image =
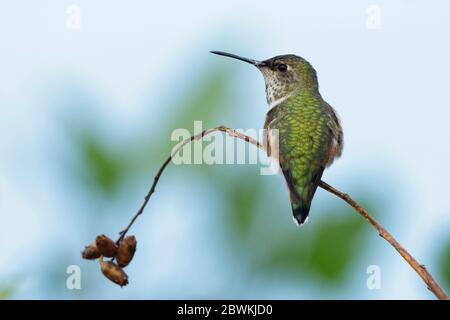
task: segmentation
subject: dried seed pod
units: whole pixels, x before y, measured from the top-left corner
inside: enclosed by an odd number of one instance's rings
[[[113,257],[116,255],[117,251],[117,247],[114,241],[104,235],[100,235],[96,237],[96,246],[101,255],[105,257]]]
[[[88,246],[86,246],[82,253],[82,258],[90,260],[93,260],[99,258],[101,254],[100,253],[95,243],[92,244]]]
[[[128,283],[128,277],[126,273],[125,273],[123,269],[114,263],[109,261],[101,261],[100,264],[103,275],[113,282],[121,286],[121,287],[127,285]]]
[[[134,236],[127,236],[120,242],[116,256],[117,262],[120,267],[124,267],[128,265],[131,261],[133,257],[136,250],[137,241],[136,240]]]

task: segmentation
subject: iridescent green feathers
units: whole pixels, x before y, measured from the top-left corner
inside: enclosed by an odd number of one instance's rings
[[[337,115],[331,106],[323,100],[320,94],[316,72],[310,63],[301,57],[293,55],[284,55],[261,61],[250,59],[221,51],[212,51],[212,53],[240,60],[255,66],[261,71],[264,77],[269,108],[264,126],[266,130],[263,143],[267,151],[268,156],[277,158],[287,183],[294,217],[298,224],[304,223],[308,215],[314,194],[320,182],[324,169],[332,163],[335,158],[341,156],[343,145],[343,133]]]
[[[272,107],[267,114],[265,128],[269,131],[278,129],[278,146],[276,146],[270,134],[266,136],[268,156],[277,157],[288,187],[294,218],[300,224],[304,223],[308,215],[312,199],[320,181],[324,170],[342,152],[343,138],[342,130],[335,112],[328,103],[323,100],[318,90],[318,85],[315,71],[307,61],[299,57],[291,55],[276,57],[267,65],[272,66],[270,70],[262,71],[265,77],[267,98]],[[287,71],[278,71],[277,66],[281,63],[288,65]],[[277,101],[281,102],[273,105]]]

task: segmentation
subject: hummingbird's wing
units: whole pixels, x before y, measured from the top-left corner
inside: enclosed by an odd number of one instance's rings
[[[335,159],[340,157],[342,153],[343,149],[343,131],[341,125],[340,120],[335,110],[327,102],[323,101],[324,105],[328,109],[330,117],[329,116],[328,126],[331,133],[332,139],[332,143],[329,149],[328,158],[327,156],[326,165],[327,167],[331,165]]]
[[[270,119],[267,113],[265,120],[263,134],[263,144],[262,142],[263,147],[266,152],[268,157],[272,156],[271,155],[271,149],[269,143],[269,127]]]
[[[294,218],[299,224],[303,224],[308,216],[312,199],[319,184],[324,170],[331,155],[336,153],[337,148],[334,141],[338,139],[331,128],[330,121],[333,122],[333,116],[329,113],[328,106],[320,104],[320,101],[308,101],[307,105],[302,105],[301,110],[297,108],[279,106],[268,113],[265,124],[266,132],[267,150],[269,157],[278,154],[278,159],[288,187]],[[270,134],[273,129],[278,129],[278,137]],[[278,143],[276,147],[274,141],[278,138]]]

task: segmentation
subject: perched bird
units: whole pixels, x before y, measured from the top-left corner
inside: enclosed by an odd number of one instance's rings
[[[220,51],[211,51],[211,53],[236,59],[249,63],[257,67],[261,72],[265,81],[266,96],[269,107],[264,125],[265,133],[264,146],[269,157],[275,157],[278,162],[286,181],[295,223],[302,225],[307,219],[314,194],[320,182],[324,169],[332,164],[335,158],[341,155],[343,148],[343,132],[335,110],[320,95],[316,72],[310,63],[303,58],[295,55],[281,55],[262,61],[255,60]]]

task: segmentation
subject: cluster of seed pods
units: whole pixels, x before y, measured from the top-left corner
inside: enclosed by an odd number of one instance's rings
[[[93,243],[85,247],[84,251],[82,253],[82,258],[89,260],[94,260],[99,259],[101,271],[105,277],[122,287],[128,284],[128,276],[123,269],[130,263],[133,258],[136,248],[137,242],[134,236],[129,236],[125,237],[117,244],[107,236],[103,235],[98,235]],[[109,261],[106,261],[102,258],[113,258]]]

